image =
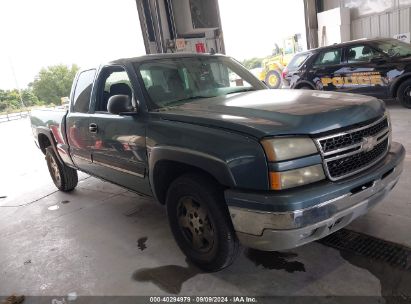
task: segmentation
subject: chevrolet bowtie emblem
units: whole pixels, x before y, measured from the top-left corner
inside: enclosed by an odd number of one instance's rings
[[[377,144],[377,139],[378,138],[370,136],[372,137],[364,137],[362,143],[362,149],[364,152],[368,152],[372,150]]]

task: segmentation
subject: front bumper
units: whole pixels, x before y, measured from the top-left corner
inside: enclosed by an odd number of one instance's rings
[[[304,189],[290,189],[284,195],[280,192],[260,193],[253,193],[231,190],[227,190],[225,194],[231,218],[239,240],[244,246],[267,251],[288,249],[296,247],[324,237],[342,228],[358,217],[366,213],[379,202],[391,191],[398,181],[403,169],[403,162],[405,155],[404,147],[397,143],[392,143],[390,150],[386,157],[378,164],[355,177],[348,178],[344,181],[318,183]],[[287,206],[287,199],[290,203],[289,210],[285,210]],[[305,206],[309,207],[295,208],[297,206]]]

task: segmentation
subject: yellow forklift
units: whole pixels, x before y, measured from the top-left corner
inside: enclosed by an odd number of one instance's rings
[[[302,51],[301,40],[301,34],[297,34],[286,38],[282,41],[282,45],[281,49],[276,43],[272,55],[263,60],[262,65],[263,69],[259,76],[260,80],[265,82],[268,87],[272,89],[276,89],[280,87],[282,82],[281,74],[283,70],[287,65],[296,53]]]

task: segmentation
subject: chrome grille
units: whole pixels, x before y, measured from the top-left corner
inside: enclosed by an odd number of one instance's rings
[[[384,116],[375,122],[365,126],[340,133],[316,139],[317,145],[322,155],[325,171],[328,177],[334,181],[347,177],[360,172],[372,166],[385,156],[389,148],[390,134],[390,126],[388,118],[385,114]]]
[[[328,152],[333,150],[342,148],[356,144],[361,142],[363,138],[369,136],[373,136],[388,128],[388,119],[384,119],[377,123],[359,130],[348,133],[335,136],[320,140],[320,144],[324,152]]]

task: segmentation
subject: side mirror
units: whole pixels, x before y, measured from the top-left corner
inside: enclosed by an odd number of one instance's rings
[[[133,108],[131,101],[131,98],[127,95],[114,95],[109,98],[107,108],[108,112],[112,114],[120,115],[123,113],[136,113]]]

